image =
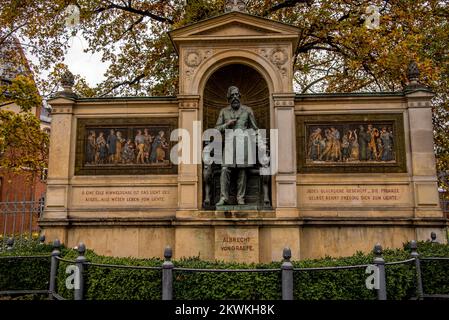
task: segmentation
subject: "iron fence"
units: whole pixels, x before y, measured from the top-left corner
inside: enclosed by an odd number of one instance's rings
[[[449,199],[443,199],[442,197],[441,202],[441,207],[447,218],[449,219]]]
[[[45,194],[41,195],[38,200],[32,195],[25,200],[20,199],[21,195],[14,194],[14,196],[10,197],[4,201],[0,201],[0,249],[5,249],[7,238],[31,239],[39,234],[40,230],[39,231],[38,220],[43,213],[45,202]]]
[[[365,269],[372,265],[378,268],[378,288],[376,288],[378,300],[387,300],[387,287],[386,280],[387,266],[410,265],[415,270],[415,286],[416,290],[414,300],[433,299],[449,299],[449,294],[429,294],[424,291],[423,280],[422,263],[435,261],[449,263],[449,258],[443,257],[429,257],[421,258],[417,250],[417,242],[414,240],[410,242],[411,253],[410,258],[402,261],[385,262],[382,248],[379,244],[375,245],[373,252],[375,256],[371,264],[323,267],[295,268],[291,261],[291,251],[288,247],[283,250],[283,261],[280,268],[264,269],[208,269],[175,267],[172,261],[172,249],[168,246],[164,251],[164,262],[158,267],[104,264],[90,262],[85,258],[86,247],[82,242],[77,246],[78,255],[75,260],[69,260],[61,257],[59,240],[55,240],[53,244],[53,250],[50,255],[36,256],[6,256],[0,257],[0,261],[4,259],[50,259],[49,282],[48,290],[16,290],[0,291],[0,295],[43,294],[48,295],[48,299],[65,300],[57,291],[57,279],[60,262],[68,263],[76,267],[79,273],[78,286],[74,288],[74,300],[85,300],[85,277],[90,268],[94,267],[105,268],[115,268],[133,270],[156,270],[162,272],[162,300],[174,300],[174,272],[208,273],[233,273],[237,272],[248,273],[254,272],[259,273],[281,273],[281,294],[282,300],[294,300],[294,279],[298,273],[307,272],[335,271],[357,269]],[[14,241],[10,238],[7,244],[7,250],[12,251],[14,246]],[[431,233],[432,243],[437,243],[435,234]],[[40,239],[41,243],[45,242],[43,235]]]

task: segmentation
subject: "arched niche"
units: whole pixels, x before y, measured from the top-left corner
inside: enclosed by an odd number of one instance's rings
[[[266,129],[267,137],[269,137],[270,122],[270,92],[268,84],[263,75],[253,68],[247,65],[239,63],[232,63],[223,66],[214,71],[207,80],[205,84],[202,99],[202,120],[204,129],[214,128],[218,118],[220,110],[229,105],[226,97],[229,86],[237,86],[241,94],[241,104],[249,107],[253,110],[259,129]],[[254,167],[247,170],[247,183],[246,196],[245,200],[247,205],[254,209],[271,209],[271,204],[264,203],[264,187],[268,185],[269,198],[271,203],[271,179],[268,177],[260,177],[259,165],[255,165]],[[209,182],[203,180],[203,209],[210,210],[215,210],[215,203],[219,200],[220,190],[220,165],[214,165]],[[206,192],[205,188],[208,183],[211,187],[211,202],[207,205],[204,201]],[[231,204],[235,204],[235,183],[231,183],[231,190],[230,194]],[[203,174],[207,170],[203,165]],[[231,181],[236,181],[234,176]],[[203,179],[206,179],[206,175],[203,175]]]
[[[270,129],[270,110],[269,89],[267,83],[262,75],[254,69],[244,64],[231,64],[222,67],[213,73],[206,82],[203,95],[203,128],[214,128],[220,111],[220,110],[228,105],[226,96],[229,86],[233,85],[238,87],[242,96],[241,103],[250,107],[253,109],[258,125],[260,129]]]

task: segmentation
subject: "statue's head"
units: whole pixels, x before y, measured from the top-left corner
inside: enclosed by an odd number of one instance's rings
[[[230,86],[228,89],[227,94],[227,99],[230,104],[231,104],[232,108],[237,109],[240,107],[240,101],[241,95],[239,91],[238,87],[234,86]]]

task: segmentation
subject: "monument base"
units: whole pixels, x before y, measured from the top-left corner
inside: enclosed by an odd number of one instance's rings
[[[243,205],[217,205],[216,208],[217,211],[237,211],[256,210],[268,210],[272,209],[272,208],[268,206],[268,207],[251,204],[247,204]]]
[[[249,263],[281,261],[283,248],[290,247],[293,260],[321,258],[325,256],[339,257],[352,255],[358,251],[370,252],[375,243],[380,242],[384,248],[401,248],[404,243],[414,239],[421,241],[429,240],[431,232],[435,232],[438,242],[446,243],[445,219],[428,219],[379,217],[370,219],[309,217],[281,218],[275,216],[275,211],[248,211],[242,212],[226,211],[198,211],[197,215],[181,218],[172,217],[160,218],[103,218],[99,219],[73,218],[66,220],[63,226],[60,221],[41,219],[41,226],[48,242],[59,239],[68,247],[74,247],[80,242],[84,242],[88,248],[101,255],[125,257],[131,256],[142,258],[162,257],[166,246],[173,248],[174,259],[178,260],[183,258],[194,257],[210,261],[217,260]]]

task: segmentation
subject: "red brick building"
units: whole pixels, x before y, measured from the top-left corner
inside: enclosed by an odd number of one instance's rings
[[[44,197],[46,188],[45,177],[40,173],[27,172],[26,170],[19,174],[12,173],[8,172],[0,167],[0,235],[4,236],[13,233],[27,232],[37,230],[37,221],[39,213],[39,200]],[[23,50],[18,39],[12,38],[1,46],[0,51],[0,82],[6,85],[19,74],[30,74],[31,72]],[[41,120],[41,129],[49,131],[51,119],[48,111],[42,106],[30,110]],[[20,112],[20,107],[13,103],[7,103],[0,104],[0,109],[16,112]],[[15,55],[20,59],[14,59],[13,55]],[[17,61],[22,61],[22,63],[17,63]]]

